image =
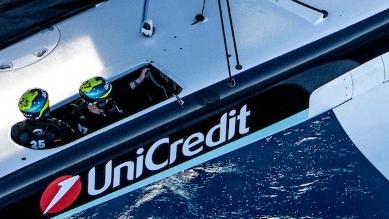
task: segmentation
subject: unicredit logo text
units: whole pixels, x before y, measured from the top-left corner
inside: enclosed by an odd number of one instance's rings
[[[65,209],[74,203],[77,199],[81,192],[82,186],[81,181],[79,176],[73,176],[68,175],[57,178],[53,181],[48,186],[44,191],[41,197],[40,202],[40,206],[44,214],[51,214],[59,212]]]
[[[219,123],[214,126],[206,133],[198,132],[194,133],[187,137],[176,140],[173,143],[170,138],[163,138],[151,145],[147,152],[145,152],[144,148],[140,148],[136,151],[137,157],[135,161],[127,161],[113,167],[112,160],[105,165],[105,176],[96,176],[96,169],[94,166],[88,173],[88,194],[92,196],[98,195],[106,191],[111,187],[114,188],[121,185],[122,177],[126,177],[126,181],[131,181],[140,177],[143,173],[145,168],[151,171],[156,171],[166,167],[175,163],[178,153],[182,153],[183,156],[188,157],[194,156],[204,150],[204,147],[216,147],[231,139],[238,133],[241,135],[248,133],[250,129],[247,125],[247,119],[250,114],[250,110],[247,110],[247,105],[244,105],[238,112],[234,109],[229,112],[222,115],[219,121]],[[153,158],[156,150],[161,147],[169,147],[169,153],[163,162],[155,162]],[[105,179],[104,184],[98,188],[96,186],[96,177],[104,177]]]

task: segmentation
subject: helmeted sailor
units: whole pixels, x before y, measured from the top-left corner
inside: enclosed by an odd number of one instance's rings
[[[81,85],[79,89],[81,100],[73,104],[72,103],[71,117],[72,125],[78,129],[81,134],[85,135],[121,119],[127,115],[132,114],[145,108],[146,102],[151,102],[148,98],[148,87],[143,86],[144,82],[146,78],[151,80],[151,73],[149,68],[144,68],[142,70],[137,78],[123,84],[118,84],[118,87],[113,87],[111,83],[102,77],[96,76],[84,81]]]
[[[73,104],[72,117],[73,123],[77,128],[80,133],[84,135],[94,131],[102,127],[120,119],[124,117],[124,114],[122,110],[110,96],[112,91],[112,84],[108,81],[101,77],[96,76],[88,79],[82,83],[79,89],[79,92],[82,99],[78,102]]]
[[[19,109],[26,118],[26,120],[19,122],[12,127],[11,132],[11,138],[17,143],[23,146],[29,147],[33,149],[46,149],[51,148],[65,144],[75,139],[76,135],[75,131],[64,121],[49,116],[50,110],[48,94],[45,90],[39,88],[35,88],[26,91],[21,97],[18,105]]]

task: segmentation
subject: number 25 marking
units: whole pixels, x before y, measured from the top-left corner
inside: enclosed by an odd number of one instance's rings
[[[37,140],[39,141],[34,140],[30,142],[32,150],[33,149],[41,149],[45,148],[45,141],[43,140]]]

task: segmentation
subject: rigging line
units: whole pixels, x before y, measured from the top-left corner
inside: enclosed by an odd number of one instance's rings
[[[224,43],[225,50],[225,54],[227,62],[229,78],[229,85],[235,85],[235,82],[233,78],[232,77],[230,65],[229,56],[228,51],[226,38],[224,25],[223,16],[221,5],[221,4],[220,0],[218,0],[219,12],[221,23],[222,30]]]
[[[144,0],[143,13],[143,17],[142,22],[146,19],[147,13],[148,4],[148,0]]]
[[[235,54],[236,60],[236,64],[235,68],[238,70],[240,70],[242,69],[242,65],[240,64],[237,48],[235,34],[232,18],[231,11],[230,7],[229,0],[226,0],[227,4],[229,19],[232,35],[234,47]]]
[[[320,9],[317,8],[305,3],[298,0],[290,0],[292,1],[303,6],[315,11],[323,14],[323,18],[326,18],[328,15],[329,14],[328,11]]]
[[[203,15],[204,14],[205,4],[206,0],[203,0],[203,4],[201,14]]]

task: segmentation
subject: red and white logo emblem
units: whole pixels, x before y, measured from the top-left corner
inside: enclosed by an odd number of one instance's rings
[[[82,186],[80,176],[75,176],[67,175],[58,178],[49,184],[47,188],[44,191],[41,197],[40,202],[40,206],[44,214],[51,214],[59,212],[65,209],[75,202],[81,192]]]

